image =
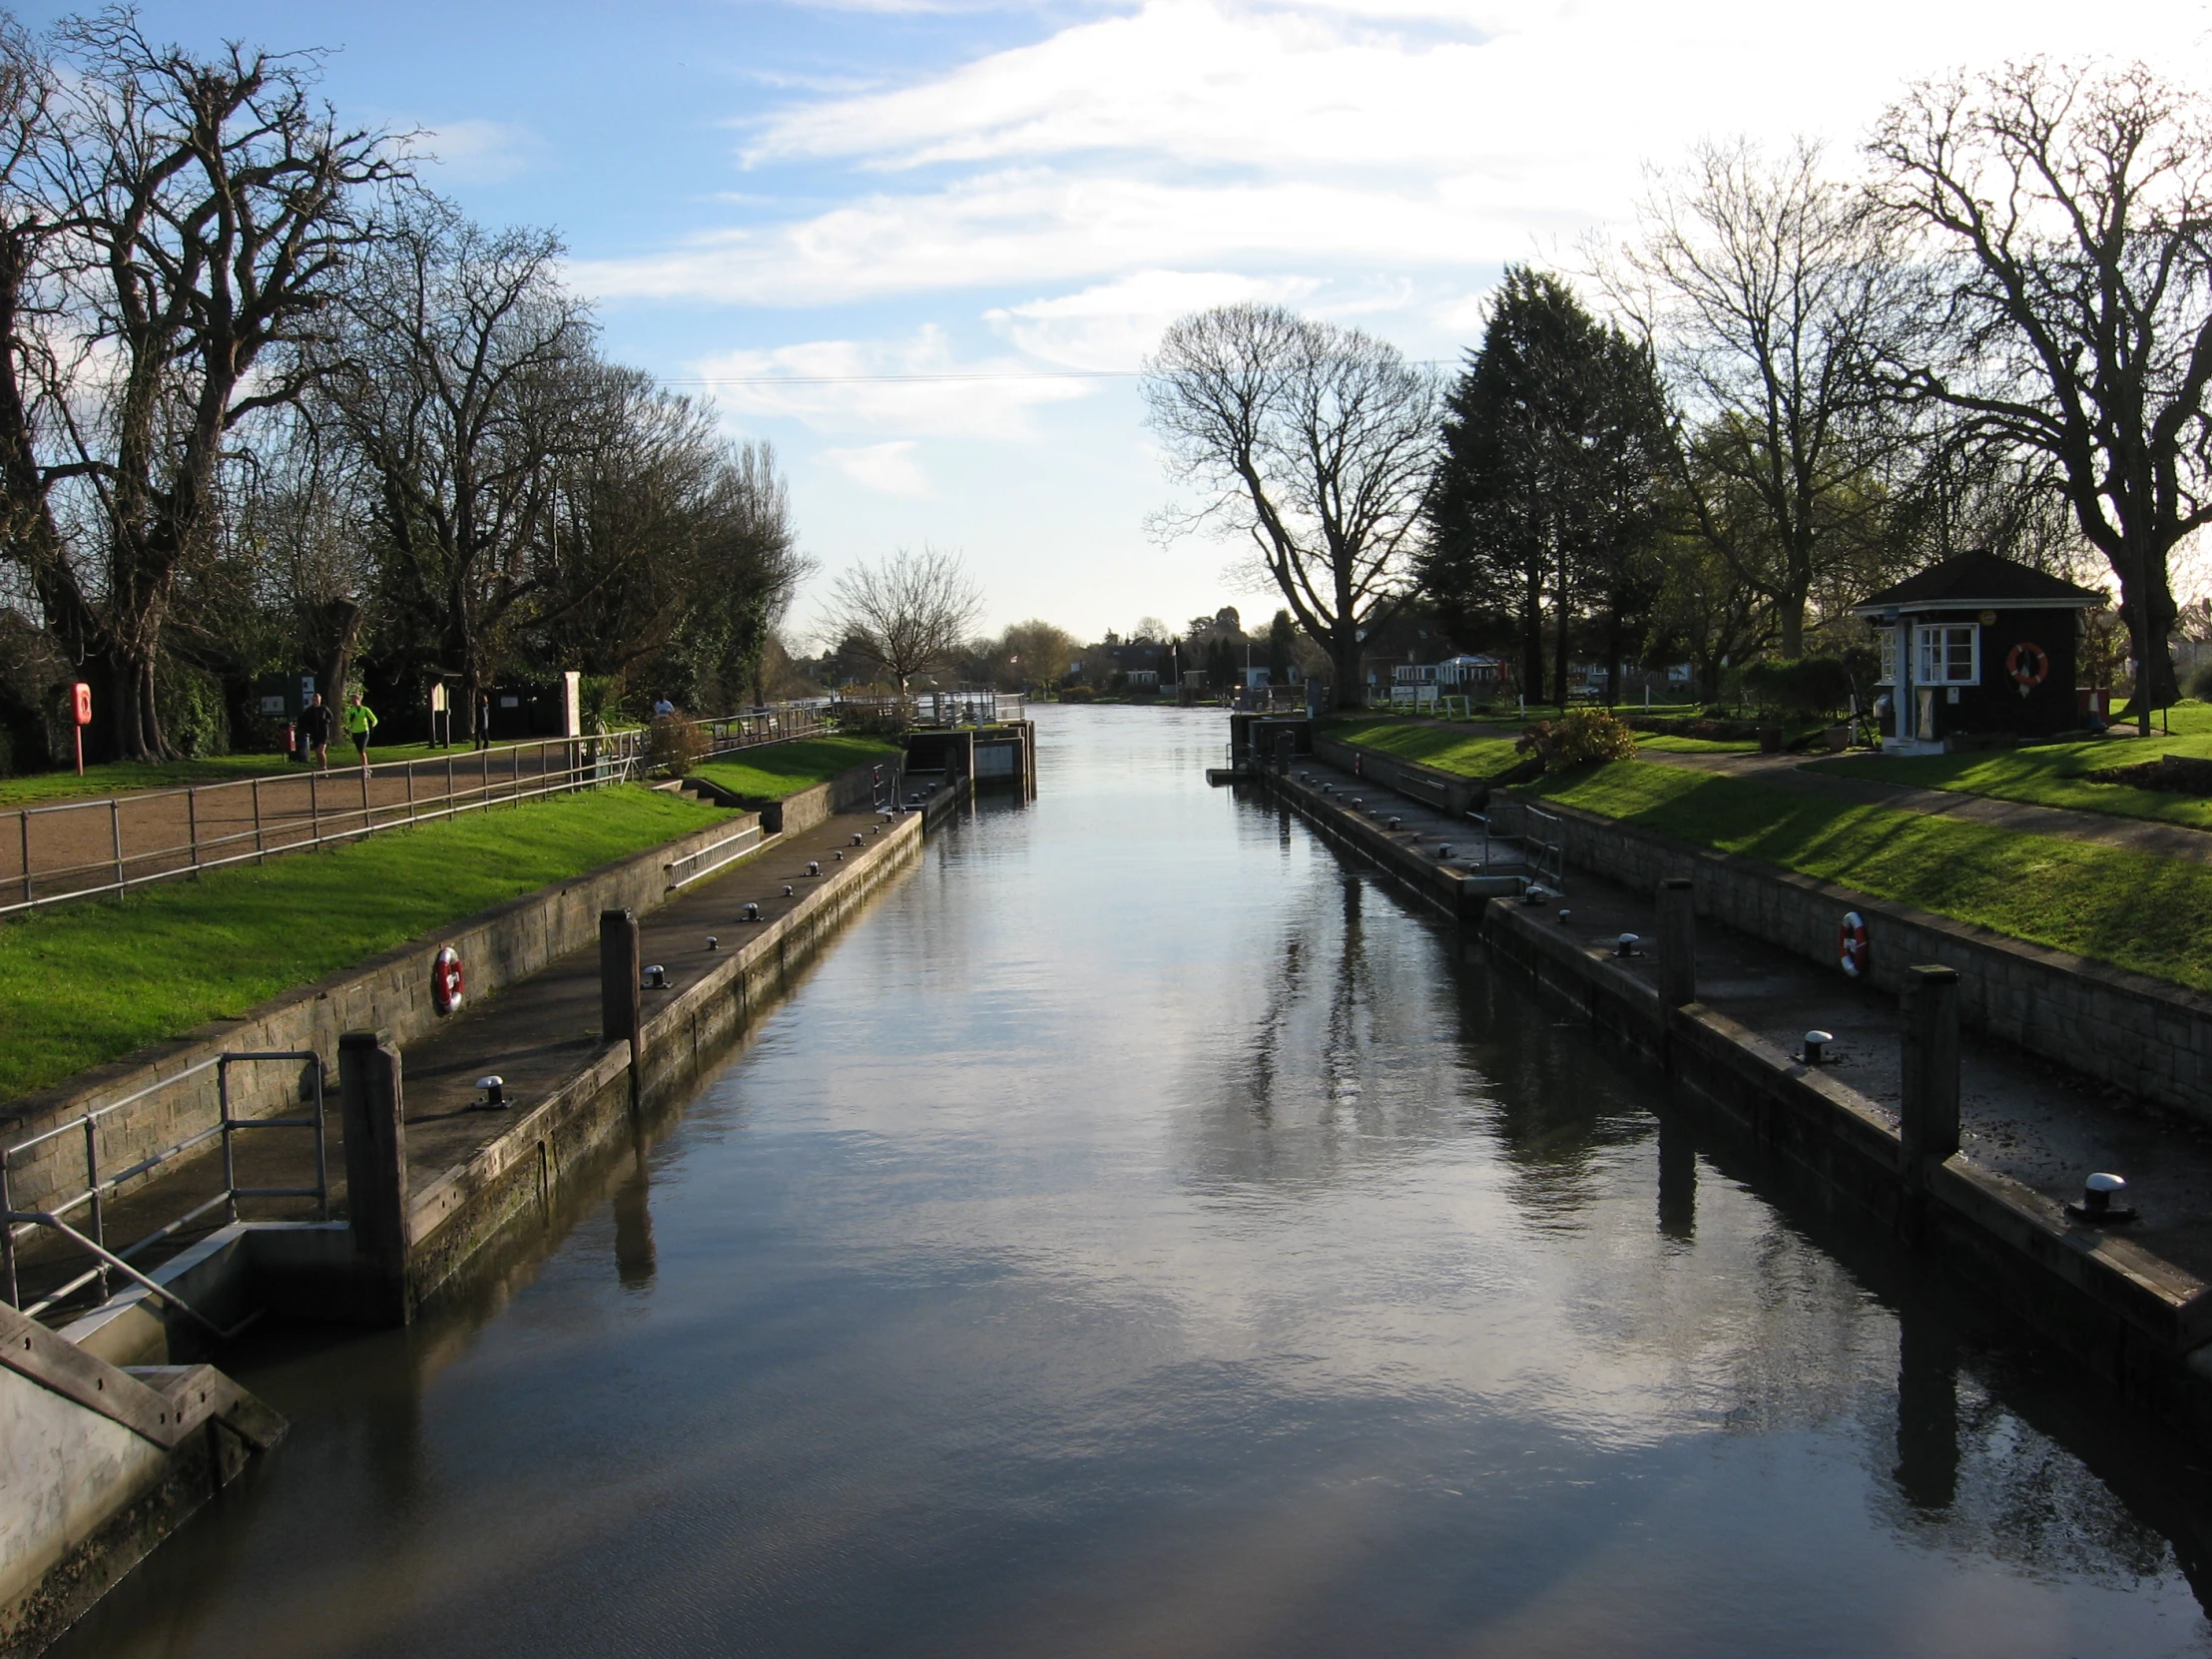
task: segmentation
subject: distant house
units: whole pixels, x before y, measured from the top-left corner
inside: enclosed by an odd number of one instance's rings
[[[1877,626],[1881,652],[1881,727],[1885,751],[1903,754],[1938,753],[1962,738],[1990,735],[2049,737],[2083,725],[2075,687],[2077,645],[2086,613],[2107,603],[2104,595],[1984,551],[1954,556],[1870,597],[1851,609]]]
[[[1152,669],[1129,670],[1125,676],[1126,684],[1131,688],[1145,688],[1156,689],[1160,682],[1159,671]]]

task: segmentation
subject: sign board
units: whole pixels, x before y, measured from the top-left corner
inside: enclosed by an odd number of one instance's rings
[[[560,682],[560,735],[570,738],[581,737],[580,686],[580,671],[563,671]]]

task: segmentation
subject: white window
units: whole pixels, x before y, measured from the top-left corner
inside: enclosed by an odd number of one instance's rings
[[[1915,629],[1916,643],[1915,679],[1922,685],[1976,685],[1981,677],[1978,656],[1978,626],[1968,625],[1922,626]]]
[[[1894,627],[1886,627],[1879,632],[1880,664],[1880,676],[1877,684],[1894,687],[1898,682],[1898,630]]]

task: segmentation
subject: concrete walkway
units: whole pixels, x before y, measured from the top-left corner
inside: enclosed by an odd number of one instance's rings
[[[2193,1274],[2212,1281],[2212,1128],[2181,1119],[1969,1031],[1961,1037],[1962,1150],[1970,1160],[2061,1202],[2078,1198],[2084,1176],[2099,1169],[2125,1175],[2144,1216],[2128,1237]],[[1901,1017],[1896,1001],[1831,971],[1702,917],[1698,924],[1698,999],[1791,1053],[1811,1028],[1826,1029],[1837,1037],[1825,1068],[1894,1117],[1901,1095]],[[1658,928],[1655,895],[1630,892],[1579,869],[1568,869],[1564,894],[1550,911],[1561,931],[1586,945],[1605,946],[1626,932],[1639,935],[1638,953],[1620,965],[1655,983]],[[1466,823],[1308,758],[1296,770],[1400,820],[1399,834],[1453,843],[1456,863],[1473,868]]]

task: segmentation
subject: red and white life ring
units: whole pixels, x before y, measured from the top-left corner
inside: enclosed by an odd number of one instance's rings
[[[2010,647],[2005,660],[2006,673],[2015,682],[2022,697],[2027,696],[2032,688],[2046,680],[2050,670],[2049,654],[2039,645],[2031,642],[2021,642]]]
[[[1844,915],[1839,934],[1839,964],[1847,976],[1857,978],[1865,975],[1871,966],[1871,950],[1867,925],[1860,912],[1852,911]]]
[[[434,959],[432,973],[432,992],[435,1011],[441,1015],[451,1014],[461,1007],[465,995],[463,964],[458,953],[451,945],[441,946]]]

